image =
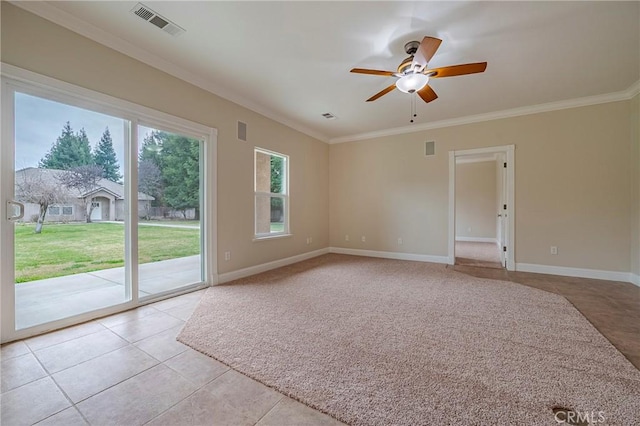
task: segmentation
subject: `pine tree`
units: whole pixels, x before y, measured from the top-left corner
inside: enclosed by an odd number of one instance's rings
[[[91,151],[91,145],[85,130],[84,128],[81,128],[79,132],[75,136],[76,141],[75,146],[76,151],[79,164],[74,164],[66,168],[75,167],[89,165],[94,165],[94,160]]]
[[[50,150],[40,161],[39,167],[44,168],[66,170],[74,167],[92,164],[93,160],[91,154],[91,150],[88,138],[83,128],[79,133],[74,134],[69,121],[64,126],[61,134],[52,146]]]
[[[177,135],[160,132],[155,136],[163,142],[159,157],[161,170],[164,182],[164,201],[171,207],[184,212],[191,207],[195,209],[196,218],[199,218],[199,206],[200,172],[199,168],[200,144],[198,140]]]
[[[102,136],[94,152],[94,163],[103,168],[102,176],[110,181],[117,182],[123,177],[119,172],[119,166],[113,144],[109,129],[107,127]]]
[[[146,135],[143,141],[141,149],[139,155],[139,162],[146,161],[151,161],[159,167],[161,167],[161,162],[160,157],[161,155],[163,138],[167,136],[166,133],[154,130],[150,134]]]

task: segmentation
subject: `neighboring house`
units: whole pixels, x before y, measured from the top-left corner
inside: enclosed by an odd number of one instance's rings
[[[125,212],[124,185],[101,178],[92,190],[81,194],[76,190],[59,185],[61,201],[49,206],[45,220],[54,222],[85,221],[85,201],[90,198],[94,207],[91,213],[91,221],[116,220],[124,220]],[[54,186],[58,185],[61,174],[70,172],[63,170],[46,169],[29,167],[15,172],[16,195],[19,193],[18,186],[23,182],[41,182],[45,185]],[[140,216],[144,216],[149,210],[154,197],[140,192],[138,196],[138,210]],[[39,204],[26,202],[23,221],[30,221],[39,214]]]

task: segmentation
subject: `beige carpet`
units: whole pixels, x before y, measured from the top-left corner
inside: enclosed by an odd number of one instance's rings
[[[556,425],[551,408],[560,406],[584,412],[603,412],[607,424],[628,425],[640,423],[640,374],[570,303],[560,296],[509,282],[478,279],[432,264],[336,255],[328,255],[209,289],[179,336],[179,340],[253,378],[338,419],[356,425]]]
[[[455,241],[455,252],[456,264],[459,265],[485,267],[501,269],[502,267],[499,250],[495,243],[479,242],[473,242]]]

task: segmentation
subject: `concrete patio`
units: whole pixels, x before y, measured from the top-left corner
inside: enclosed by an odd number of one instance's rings
[[[96,271],[16,284],[16,328],[21,329],[125,302],[124,267]],[[139,266],[139,298],[145,297],[201,282],[201,270],[200,255],[191,256],[143,264]]]

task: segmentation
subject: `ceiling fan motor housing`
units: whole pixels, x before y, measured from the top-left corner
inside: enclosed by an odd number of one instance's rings
[[[405,71],[409,70],[412,64],[414,56],[409,56],[401,62],[397,69],[398,73],[403,74],[405,73]]]
[[[406,53],[410,55],[408,58],[404,59],[398,67],[398,73],[403,74],[410,69],[412,63],[414,58],[414,54],[417,52],[421,42],[415,41],[411,41],[406,43],[404,47]]]
[[[414,55],[417,51],[420,45],[420,42],[416,41],[411,41],[407,43],[406,43],[404,47],[406,53],[410,55]]]

